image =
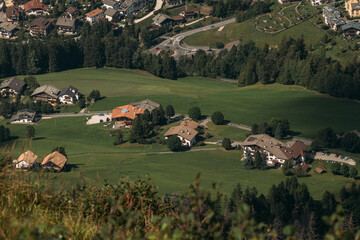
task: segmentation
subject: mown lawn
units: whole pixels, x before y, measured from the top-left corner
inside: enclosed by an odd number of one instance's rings
[[[52,84],[60,88],[70,84],[75,86],[83,93],[87,95],[93,89],[98,89],[105,98],[90,107],[89,111],[101,111],[110,110],[118,106],[147,98],[162,104],[164,108],[169,104],[173,105],[178,114],[187,114],[189,108],[193,106],[199,106],[203,114],[209,116],[216,111],[222,111],[226,119],[232,122],[250,125],[268,120],[273,117],[282,118],[287,118],[290,122],[292,130],[305,137],[312,137],[320,130],[328,126],[332,127],[337,131],[346,131],[356,129],[360,130],[360,104],[354,101],[334,98],[311,91],[298,86],[288,86],[276,84],[266,86],[262,85],[257,85],[240,88],[228,83],[224,83],[219,80],[203,78],[185,78],[175,81],[157,78],[143,72],[127,70],[105,69],[79,69],[36,76],[41,84]]]

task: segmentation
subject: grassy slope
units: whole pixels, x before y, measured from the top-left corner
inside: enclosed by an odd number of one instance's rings
[[[95,104],[90,110],[110,110],[115,107],[130,102],[149,98],[160,103],[164,106],[172,103],[177,113],[186,114],[190,106],[199,106],[204,114],[209,115],[218,110],[223,112],[226,119],[236,123],[241,123],[250,125],[256,122],[266,121],[273,117],[285,118],[289,119],[293,130],[306,137],[311,137],[318,131],[327,126],[332,126],[338,131],[344,131],[354,129],[359,129],[360,111],[360,105],[356,102],[344,99],[338,99],[322,95],[297,86],[285,86],[276,84],[267,86],[258,85],[241,88],[236,87],[227,83],[223,83],[217,80],[201,78],[185,78],[174,81],[153,77],[145,73],[138,74],[134,71],[106,69],[80,69],[36,76],[41,84],[49,83],[61,88],[70,84],[76,86],[82,93],[87,94],[93,89],[98,89],[106,98]],[[200,88],[200,98],[197,97],[198,88]],[[188,106],[188,96],[190,96],[190,103]]]
[[[191,96],[190,105],[199,105],[205,114],[210,114],[217,109],[223,111],[227,119],[240,123],[250,124],[254,121],[266,120],[273,116],[288,117],[294,129],[302,132],[305,136],[327,125],[335,125],[337,129],[358,127],[360,105],[351,101],[327,97],[299,87],[278,85],[266,86],[259,85],[240,89],[216,80],[188,78],[173,81],[155,78],[145,73],[139,74],[133,71],[104,69],[80,69],[37,76],[41,84],[48,83],[61,87],[71,84],[79,88],[81,92],[87,94],[94,88],[99,90],[108,97],[94,105],[94,109],[106,110],[119,105],[148,97],[163,104],[174,104],[176,111],[182,113],[187,113],[187,96]],[[158,155],[150,154],[144,155],[144,145],[126,143],[118,147],[112,147],[112,139],[109,135],[112,130],[101,125],[85,126],[86,117],[76,117],[74,118],[61,118],[41,121],[36,127],[36,138],[31,144],[32,149],[41,157],[49,152],[54,146],[65,145],[73,171],[51,175],[57,184],[72,184],[80,172],[85,179],[97,182],[99,177],[113,183],[121,176],[127,176],[132,179],[149,173],[154,183],[158,185],[161,194],[184,190],[193,180],[196,173],[201,172],[203,186],[208,189],[214,181],[222,184],[222,191],[229,193],[237,183],[257,187],[260,192],[267,193],[270,186],[285,179],[280,170],[258,171],[248,171],[241,168],[241,151],[226,152],[222,151],[192,152]],[[322,176],[315,174],[309,178],[300,179],[309,185],[312,194],[319,199],[326,189],[336,192],[345,184],[352,180],[328,173]],[[209,131],[213,136],[210,141],[229,137],[234,140],[242,140],[246,137],[244,131],[224,126],[216,126],[209,124]],[[29,142],[21,140],[25,137],[25,125],[9,125],[13,136],[19,136],[13,157],[18,157],[22,147],[30,148]],[[147,154],[167,150],[166,146],[157,144],[147,147]],[[197,97],[197,88],[201,88],[199,100]]]
[[[185,39],[184,42],[189,45],[194,46],[199,46],[210,45],[211,47],[215,47],[216,42],[220,42],[227,43],[235,41],[240,39],[243,42],[247,42],[251,40],[255,42],[259,47],[267,43],[270,45],[279,45],[284,37],[289,37],[298,38],[303,35],[306,43],[314,46],[318,44],[322,37],[325,31],[315,26],[310,22],[306,21],[277,34],[272,35],[267,33],[259,32],[252,23],[252,20],[248,20],[241,23],[235,23],[227,26],[220,32],[216,29],[211,30],[193,35]]]

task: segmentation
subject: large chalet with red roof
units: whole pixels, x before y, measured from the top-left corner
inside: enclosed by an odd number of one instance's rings
[[[33,0],[25,4],[24,9],[25,7],[25,12],[27,16],[35,15],[36,16],[42,16],[49,15],[50,13],[50,11],[48,7],[41,2]]]
[[[113,127],[115,128],[119,128],[123,127],[130,128],[132,125],[134,119],[139,115],[144,113],[145,112],[145,108],[141,108],[135,107],[131,105],[124,105],[126,106],[121,106],[116,108],[112,110],[112,121],[114,121],[114,123]]]

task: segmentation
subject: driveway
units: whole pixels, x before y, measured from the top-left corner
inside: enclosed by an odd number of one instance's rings
[[[334,154],[329,154],[331,155],[323,154],[322,152],[318,152],[312,156],[311,157],[316,160],[332,161],[336,162],[345,163],[350,165],[355,166],[356,164],[355,160],[351,159],[351,158],[346,160],[344,159],[339,158],[341,157],[336,157],[336,155]]]

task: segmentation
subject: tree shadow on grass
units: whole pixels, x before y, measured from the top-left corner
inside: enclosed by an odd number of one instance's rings
[[[45,137],[37,137],[35,138],[31,139],[33,140],[42,140],[47,138]]]
[[[75,169],[76,169],[80,168],[78,167],[85,164],[66,164],[64,168],[63,167],[62,172],[70,172]]]

